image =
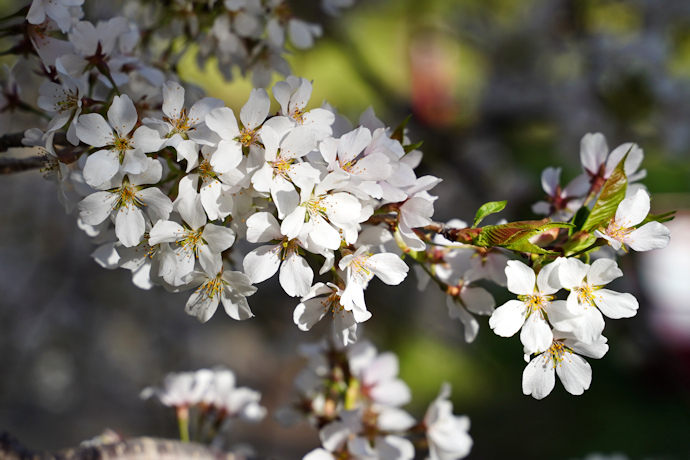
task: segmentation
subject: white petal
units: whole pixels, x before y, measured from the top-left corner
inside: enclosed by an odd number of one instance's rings
[[[242,108],[240,112],[240,119],[245,128],[254,130],[263,123],[270,109],[270,100],[267,93],[262,87],[251,91],[248,101]]]
[[[634,196],[623,199],[616,210],[615,219],[617,224],[628,228],[636,225],[643,221],[650,211],[650,200],[649,196],[645,190],[640,189]]]
[[[86,114],[79,117],[76,124],[76,133],[79,139],[86,144],[95,147],[102,147],[114,143],[113,129],[101,115],[97,114]]]
[[[635,316],[639,307],[638,301],[632,294],[615,292],[607,289],[600,289],[594,293],[595,298],[594,301],[604,315],[612,319],[627,318]]]
[[[281,262],[280,253],[281,246],[260,246],[246,255],[243,261],[243,267],[245,272],[254,283],[259,283],[272,277],[277,272]]]
[[[666,247],[670,240],[670,230],[660,222],[652,221],[635,230],[628,235],[625,241],[634,251],[646,251],[656,249],[662,249]]]
[[[117,152],[113,150],[99,150],[88,157],[84,166],[83,176],[87,184],[94,188],[98,188],[112,179],[117,173],[120,166]]]
[[[290,252],[289,256],[285,258],[281,266],[279,276],[280,284],[288,295],[292,297],[301,297],[306,295],[309,291],[313,281],[314,275],[313,271],[304,258],[294,252]]]
[[[145,221],[143,213],[140,209],[133,205],[121,206],[116,212],[115,229],[116,235],[121,243],[127,247],[137,246],[141,242],[145,229]]]
[[[524,324],[527,312],[527,308],[523,302],[516,300],[510,300],[495,310],[489,320],[489,325],[496,334],[503,337],[512,337]]]
[[[524,395],[531,395],[536,399],[542,399],[548,395],[553,389],[555,385],[555,378],[553,365],[549,355],[539,355],[531,360],[523,372],[522,387]]]
[[[507,262],[507,265],[505,270],[507,278],[507,286],[509,291],[515,294],[522,295],[530,295],[534,293],[536,282],[536,276],[533,270],[522,262],[513,260]]]
[[[551,328],[545,320],[544,320],[539,312],[534,312],[526,319],[521,332],[520,338],[524,348],[525,352],[531,354],[546,351],[551,345],[553,341],[553,335],[551,331]]]
[[[137,123],[138,117],[133,101],[126,94],[121,96],[115,96],[113,102],[108,111],[108,120],[111,126],[117,131],[120,136],[128,135]]]
[[[594,261],[591,266],[587,274],[587,282],[593,286],[602,286],[607,284],[619,277],[623,276],[622,270],[617,267],[617,263],[611,259],[602,258]]]
[[[588,389],[591,383],[592,374],[590,365],[581,357],[573,353],[565,353],[562,360],[556,367],[556,371],[563,385],[568,392],[574,395],[581,395]]]

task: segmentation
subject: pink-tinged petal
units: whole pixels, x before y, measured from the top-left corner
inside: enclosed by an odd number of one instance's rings
[[[251,91],[248,101],[242,108],[240,112],[240,119],[245,128],[252,130],[254,130],[265,121],[270,109],[270,100],[268,94],[262,87]]]
[[[152,246],[162,243],[172,243],[184,238],[187,233],[183,226],[173,221],[158,221],[149,232],[149,244]]]
[[[80,213],[80,217],[87,225],[98,225],[105,221],[110,215],[119,198],[119,195],[109,192],[102,191],[94,193],[84,198],[78,205]]]
[[[553,336],[550,325],[544,320],[539,312],[534,312],[526,319],[521,332],[520,338],[524,347],[525,353],[532,354],[542,352],[548,349],[551,345],[553,341]]]
[[[94,188],[99,188],[113,178],[119,170],[120,165],[117,152],[110,150],[99,150],[88,157],[84,166],[83,176],[87,184]]]
[[[313,271],[304,258],[294,252],[290,252],[283,262],[280,269],[279,279],[281,286],[288,295],[292,297],[301,297],[306,295],[309,291],[313,281],[314,275]]]
[[[555,385],[555,377],[553,364],[549,355],[542,354],[532,359],[523,371],[522,386],[523,394],[527,395],[531,395],[536,399],[540,400],[547,396],[553,389]]]
[[[560,185],[560,178],[561,168],[548,167],[544,169],[541,175],[541,182],[543,190],[550,196],[556,196]]]
[[[516,300],[510,300],[495,310],[489,320],[489,325],[496,334],[503,337],[511,337],[522,327],[525,322],[527,311],[526,303]]]
[[[239,136],[240,134],[236,118],[232,109],[226,107],[222,107],[213,110],[206,116],[205,120],[208,127],[219,135],[223,140],[232,140]]]
[[[375,275],[385,283],[389,285],[398,285],[405,279],[409,270],[408,266],[398,255],[391,253],[378,253],[380,254],[375,254],[368,258],[366,262],[368,266]]]
[[[635,230],[628,235],[624,242],[632,249],[639,252],[665,248],[668,244],[670,240],[670,230],[660,222],[652,221]]]
[[[611,259],[601,258],[603,259],[598,259],[593,262],[587,274],[587,281],[590,286],[602,286],[607,284],[617,278],[623,276],[623,272],[618,267],[616,262]]]
[[[645,190],[640,189],[636,194],[621,201],[616,211],[615,218],[616,223],[621,226],[627,228],[635,226],[644,220],[650,210],[650,198]]]
[[[434,210],[433,203],[426,199],[418,197],[408,199],[401,207],[402,218],[407,225],[411,228],[423,227],[431,223],[430,217],[433,215]]]
[[[240,143],[234,140],[221,140],[218,144],[216,151],[212,155],[210,163],[214,170],[219,173],[226,173],[232,170],[238,166],[242,159],[242,147]]]
[[[558,274],[560,282],[563,288],[571,290],[573,288],[581,286],[584,279],[588,274],[590,266],[578,259],[572,258],[561,259],[554,263],[559,263],[558,270]]]
[[[116,213],[115,224],[115,233],[121,243],[127,247],[133,247],[140,243],[145,231],[145,221],[143,213],[140,209],[133,205],[127,205],[119,208]]]
[[[536,276],[533,270],[522,262],[513,260],[507,262],[505,270],[507,278],[507,286],[509,291],[515,294],[522,295],[532,295],[534,292],[536,284]]]
[[[446,302],[448,309],[450,318],[454,319],[458,319],[462,322],[464,329],[464,337],[466,342],[470,343],[474,341],[477,335],[479,328],[479,323],[468,311],[450,296],[446,296]]]
[[[563,385],[568,392],[574,395],[581,395],[588,389],[591,383],[592,373],[590,365],[581,356],[571,353],[565,353],[562,360],[557,364],[556,371]]]
[[[86,144],[95,147],[103,147],[107,145],[112,145],[114,141],[113,129],[101,115],[97,114],[86,114],[79,116],[76,125],[76,134],[79,139]]]
[[[118,133],[121,138],[129,134],[137,123],[138,117],[134,104],[127,94],[120,96],[115,96],[107,114],[109,123],[112,127]]]
[[[600,167],[606,160],[609,150],[604,136],[600,133],[588,133],[582,138],[581,143],[580,159],[582,164],[585,169],[592,174],[597,174]]]
[[[260,283],[272,277],[277,272],[281,262],[280,251],[281,245],[273,246],[267,245],[255,249],[246,255],[243,261],[243,267],[245,272],[249,277],[253,283]]]
[[[603,314],[612,319],[628,318],[636,315],[639,305],[637,300],[632,294],[615,292],[607,289],[600,289],[594,293],[594,301]]]

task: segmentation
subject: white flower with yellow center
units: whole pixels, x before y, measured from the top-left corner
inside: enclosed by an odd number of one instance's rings
[[[162,191],[155,187],[144,188],[143,184],[155,184],[160,180],[162,173],[162,166],[160,162],[152,159],[148,159],[148,167],[140,174],[117,174],[111,181],[107,182],[108,191],[99,191],[88,196],[79,203],[80,216],[84,223],[91,225],[98,225],[104,222],[108,217],[113,217],[115,224],[115,232],[118,239],[124,246],[129,247],[135,246],[140,243],[146,228],[146,220],[142,208],[145,207],[152,223],[167,219],[172,209],[172,202]]]
[[[339,343],[345,346],[357,342],[357,324],[366,321],[371,317],[371,313],[366,310],[355,306],[350,312],[341,305],[340,299],[343,291],[335,285],[330,283],[317,283],[310,289],[308,294],[301,299],[301,303],[297,305],[293,313],[293,319],[296,325],[303,331],[308,331],[328,313],[332,313],[334,331]]]
[[[246,220],[247,230],[247,241],[252,243],[277,241],[277,244],[265,245],[255,249],[246,255],[243,261],[243,265],[245,272],[255,284],[270,279],[280,269],[279,281],[281,285],[287,294],[294,297],[307,295],[313,282],[314,274],[311,268],[304,258],[298,253],[302,243],[297,239],[289,239],[280,232],[280,226],[274,216],[265,212],[260,212],[254,214]]]
[[[406,278],[409,268],[396,254],[390,253],[371,254],[366,246],[361,246],[356,252],[344,256],[339,263],[340,270],[346,271],[346,286],[340,301],[346,310],[353,310],[355,306],[366,310],[364,298],[364,292],[370,280],[376,276],[387,285],[398,285]]]
[[[595,342],[588,344],[578,341],[570,336],[559,332],[555,332],[554,339],[548,349],[531,360],[526,367],[523,373],[522,387],[524,395],[531,395],[536,399],[542,399],[550,393],[555,385],[555,377],[554,372],[558,375],[563,385],[568,392],[574,395],[581,395],[588,389],[591,383],[592,375],[591,367],[580,355],[600,359],[608,350],[607,339],[601,335]]]
[[[651,221],[638,228],[636,226],[643,222],[650,210],[650,198],[646,191],[639,189],[636,194],[621,201],[616,211],[615,217],[609,223],[605,231],[595,230],[595,236],[606,239],[613,248],[617,250],[626,245],[636,251],[646,251],[654,249],[661,249],[667,246],[670,239],[670,230],[659,222]]]
[[[613,259],[599,259],[588,265],[577,258],[559,259],[558,274],[562,287],[570,291],[567,301],[567,307],[570,312],[580,317],[571,323],[572,329],[564,329],[562,324],[561,330],[573,333],[577,339],[590,343],[598,339],[604,328],[605,324],[602,314],[611,319],[629,318],[635,315],[639,306],[634,296],[628,293],[619,293],[602,287],[623,274]]]
[[[250,309],[246,297],[250,296],[258,290],[253,286],[249,277],[243,273],[235,271],[223,270],[215,276],[210,277],[202,272],[193,272],[190,277],[190,285],[200,285],[190,297],[185,307],[185,312],[191,316],[195,316],[203,323],[207,322],[213,315],[221,301],[227,314],[235,320],[244,320],[254,316]]]
[[[518,300],[510,300],[495,310],[489,320],[489,325],[497,335],[505,337],[513,336],[518,330],[522,329],[520,337],[526,354],[542,352],[550,347],[553,337],[549,322],[555,325],[562,321],[572,320],[573,315],[568,313],[565,301],[554,300],[554,295],[561,287],[555,272],[556,265],[550,264],[542,268],[537,276],[530,267],[519,261],[509,261],[505,270],[507,278],[507,286],[509,291],[518,295]]]
[[[139,174],[144,172],[148,165],[146,153],[158,151],[161,147],[162,142],[157,132],[145,126],[141,126],[133,132],[138,119],[137,110],[128,95],[114,96],[113,102],[108,111],[108,120],[99,114],[93,113],[82,115],[78,118],[76,125],[76,134],[79,139],[86,144],[97,148],[106,147],[93,153],[87,158],[84,168],[84,179],[91,187],[100,188],[120,171],[127,174]]]

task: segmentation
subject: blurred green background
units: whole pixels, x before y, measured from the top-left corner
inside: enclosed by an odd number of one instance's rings
[[[483,317],[477,341],[465,345],[461,323],[448,319],[444,298],[433,286],[418,293],[414,274],[397,289],[374,281],[367,291],[367,303],[374,316],[360,330],[381,349],[398,352],[402,377],[410,384],[414,396],[408,410],[419,418],[444,381],[452,382],[455,413],[471,416],[474,446],[469,458],[583,458],[589,453],[624,453],[629,459],[690,459],[690,269],[688,265],[690,197],[690,2],[679,0],[592,1],[562,0],[366,0],[333,19],[320,13],[312,0],[293,1],[296,14],[324,25],[324,36],[312,50],[297,51],[289,58],[294,74],[313,80],[312,108],[326,100],[354,122],[369,105],[391,127],[413,113],[408,132],[412,142],[423,140],[424,160],[417,175],[432,174],[445,180],[436,188],[436,220],[470,219],[485,201],[509,199],[507,208],[499,217],[515,220],[534,218],[530,205],[541,198],[540,173],[546,166],[561,166],[563,183],[579,174],[579,140],[587,132],[603,132],[611,149],[624,142],[636,142],[645,150],[646,185],[653,196],[652,213],[680,210],[672,231],[672,247],[656,254],[631,254],[620,261],[626,276],[612,288],[635,294],[641,309],[634,319],[606,322],[610,351],[602,360],[591,360],[593,385],[582,397],[570,396],[558,382],[551,395],[539,402],[521,393],[523,362],[519,338],[504,339],[494,335]],[[187,296],[139,290],[130,283],[128,271],[104,271],[88,257],[94,247],[57,202],[54,186],[35,172],[3,177],[0,186],[4,204],[0,208],[0,424],[34,450],[73,446],[109,427],[127,436],[177,436],[172,411],[137,398],[143,387],[159,383],[167,372],[225,364],[237,372],[239,384],[260,389],[269,411],[292,400],[291,380],[303,364],[295,352],[299,341],[318,341],[331,325],[323,324],[306,334],[292,324],[293,300],[282,294],[276,280],[265,282],[249,301],[257,318],[239,324],[219,313],[203,326],[182,311]],[[266,458],[298,458],[318,445],[317,434],[304,425],[283,429],[269,417],[257,427],[236,426],[230,442],[248,441]],[[196,82],[237,111],[247,99],[251,85],[246,81],[224,82],[213,63],[199,71],[191,54],[181,67],[183,78]],[[498,306],[513,296],[503,290],[493,290]]]

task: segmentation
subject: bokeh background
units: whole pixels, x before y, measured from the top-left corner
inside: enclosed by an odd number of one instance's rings
[[[337,18],[321,15],[313,0],[293,1],[297,14],[323,24],[325,33],[312,50],[295,52],[289,59],[295,74],[315,81],[311,108],[327,100],[354,122],[369,105],[391,127],[413,113],[408,132],[413,142],[423,140],[424,160],[418,173],[441,176],[435,219],[442,222],[455,217],[470,220],[482,202],[508,199],[508,207],[498,216],[513,220],[534,218],[530,205],[541,198],[540,173],[546,166],[562,166],[564,182],[579,174],[579,141],[586,132],[603,132],[611,149],[624,142],[637,142],[644,150],[653,213],[677,209],[667,250],[625,256],[620,263],[626,275],[613,288],[633,293],[641,303],[636,318],[606,322],[610,351],[602,360],[589,360],[594,372],[592,387],[581,397],[570,396],[558,383],[550,396],[539,402],[521,393],[523,363],[519,338],[504,339],[494,335],[483,317],[477,341],[465,345],[461,323],[448,319],[444,298],[433,286],[419,293],[413,274],[398,288],[373,281],[366,298],[374,317],[360,329],[381,350],[394,350],[400,358],[401,375],[413,389],[413,401],[406,409],[420,418],[444,381],[452,382],[455,412],[472,418],[473,459],[518,458],[575,459],[591,453],[621,453],[631,459],[690,459],[690,58],[690,3],[683,0],[363,0]],[[270,412],[292,400],[292,380],[303,363],[295,351],[298,343],[318,341],[329,330],[326,323],[305,334],[291,322],[296,301],[283,294],[276,282],[266,281],[249,301],[256,317],[240,324],[220,312],[204,326],[182,311],[187,297],[158,290],[142,291],[132,285],[127,270],[103,270],[88,257],[95,247],[58,204],[55,187],[36,171],[0,177],[0,425],[35,450],[71,447],[109,427],[125,436],[178,436],[172,411],[137,396],[144,387],[160,383],[167,372],[225,365],[236,371],[239,384],[259,389]],[[318,445],[317,434],[304,424],[285,429],[269,417],[255,428],[236,424],[227,445],[249,441],[263,458],[297,459]],[[200,71],[190,55],[181,68],[183,77],[196,82],[237,111],[246,101],[250,87],[247,81],[224,82],[212,64]],[[493,290],[498,305],[512,297],[507,291]],[[15,11],[17,4],[4,1],[5,12]]]

